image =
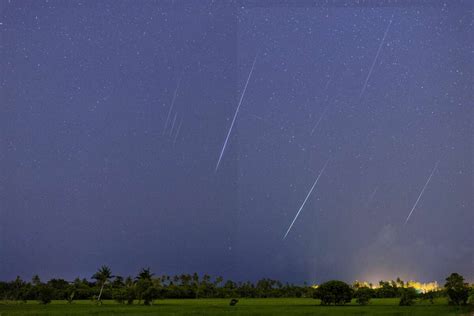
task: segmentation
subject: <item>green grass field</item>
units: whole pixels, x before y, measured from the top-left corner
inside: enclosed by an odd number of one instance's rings
[[[48,305],[40,305],[35,300],[27,303],[5,302],[0,302],[0,316],[15,315],[97,315],[387,315],[399,316],[406,315],[474,315],[474,306],[457,307],[448,306],[445,300],[439,299],[432,305],[427,302],[417,302],[414,306],[406,307],[398,307],[398,299],[373,299],[368,306],[359,306],[354,303],[343,306],[320,306],[319,301],[312,299],[291,299],[283,298],[281,299],[240,299],[239,303],[233,307],[229,306],[229,299],[175,300],[157,300],[153,306],[133,305],[120,305],[112,301],[105,301],[103,305],[98,306],[89,301],[77,301],[71,304],[61,301],[55,301]]]

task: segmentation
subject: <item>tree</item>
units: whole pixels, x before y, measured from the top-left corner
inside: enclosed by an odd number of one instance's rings
[[[101,288],[98,296],[97,301],[100,302],[101,297],[105,284],[113,277],[111,273],[111,269],[107,266],[103,265],[92,277],[94,279],[100,284]]]
[[[150,305],[157,296],[158,298],[158,291],[153,285],[152,279],[153,275],[150,270],[150,268],[142,268],[136,278],[136,285],[138,297],[139,300],[143,299],[145,305]]]
[[[354,297],[356,298],[356,302],[360,305],[367,305],[372,297],[373,297],[373,290],[367,287],[360,287],[356,292],[355,290]]]
[[[399,304],[401,306],[410,306],[414,304],[414,300],[417,298],[417,294],[416,290],[412,287],[407,287],[409,288],[405,288],[401,289],[401,294]]]
[[[151,272],[150,268],[142,268],[139,273],[137,277],[135,278],[138,280],[147,280],[151,281],[154,274],[152,273]]]
[[[54,289],[49,285],[45,284],[41,284],[40,286],[39,284],[38,299],[41,304],[48,304],[52,301],[54,292]]]
[[[448,277],[446,278],[446,282],[445,287],[447,294],[449,298],[449,303],[455,305],[463,305],[467,304],[467,302],[469,295],[469,288],[467,283],[464,283],[464,277],[457,273],[453,273]]]
[[[144,305],[153,305],[153,301],[159,297],[159,292],[157,288],[152,284],[151,285],[147,287],[145,291],[142,293],[142,297],[144,301]]]
[[[32,284],[35,286],[37,286],[41,284],[41,281],[39,275],[38,276],[37,274],[33,276],[32,280]]]
[[[67,295],[66,299],[69,304],[72,304],[73,300],[74,302],[75,294],[75,288],[72,286],[71,288],[70,286],[67,292]]]
[[[379,284],[379,288],[376,289],[376,296],[379,298],[392,298],[397,297],[398,292],[396,287],[395,286],[394,288],[392,283],[387,281],[380,281]]]
[[[128,305],[132,305],[136,297],[135,285],[133,280],[129,275],[125,280],[125,294],[127,302]]]
[[[352,290],[349,285],[341,281],[336,280],[332,280],[322,284],[315,290],[314,298],[319,298],[322,305],[332,305],[330,304],[338,305],[342,305],[351,301],[352,297]]]
[[[404,288],[404,281],[399,278],[401,277],[397,277],[396,282],[397,286],[401,288]]]

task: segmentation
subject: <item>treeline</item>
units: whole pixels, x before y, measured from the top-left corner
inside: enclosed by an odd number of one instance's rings
[[[379,281],[379,287],[375,288],[355,283],[352,287],[341,281],[334,280],[322,284],[316,288],[313,297],[320,299],[322,305],[341,305],[351,302],[354,298],[359,305],[367,305],[372,298],[399,298],[399,305],[406,306],[413,305],[416,300],[425,300],[434,303],[434,299],[438,297],[447,297],[450,305],[466,305],[467,303],[474,304],[474,287],[464,282],[464,278],[457,273],[453,273],[446,278],[446,282],[442,290],[437,289],[423,293],[413,287],[406,285],[403,281],[398,278],[397,281]]]
[[[212,298],[245,298],[312,297],[314,289],[310,286],[305,285],[301,286],[290,284],[284,284],[279,281],[270,279],[262,279],[255,283],[249,282],[236,282],[218,277],[213,278],[207,274],[200,276],[196,273],[171,276],[165,275],[156,277],[149,268],[144,268],[134,277],[114,276],[109,267],[103,266],[93,275],[91,280],[77,278],[71,282],[61,279],[52,279],[43,283],[38,276],[34,276],[29,283],[18,277],[12,282],[0,282],[0,299],[24,301],[29,300],[38,300],[44,303],[54,300],[66,300],[70,301],[87,299],[99,301],[113,299],[120,303],[132,304],[137,301],[147,305],[158,299],[172,298],[181,299]]]
[[[219,277],[213,278],[208,275],[200,276],[196,273],[171,276],[155,276],[149,268],[144,268],[135,276],[124,277],[113,275],[109,267],[103,265],[89,280],[76,278],[72,283],[62,279],[52,279],[46,282],[42,282],[38,275],[34,276],[30,282],[26,282],[19,277],[10,282],[0,282],[0,299],[20,301],[37,300],[45,305],[53,300],[66,300],[71,303],[75,300],[93,300],[100,304],[104,300],[114,300],[122,304],[132,304],[136,303],[150,305],[157,299],[173,298],[178,299],[213,298],[287,298],[310,297],[321,299],[321,304],[343,304],[355,298],[359,304],[367,304],[371,298],[389,298],[398,297],[407,301],[408,305],[415,299],[420,298],[432,301],[437,296],[448,296],[453,304],[467,304],[470,289],[459,274],[452,274],[447,280],[445,287],[442,291],[430,292],[423,294],[417,293],[415,289],[404,287],[399,280],[390,282],[381,281],[378,288],[372,288],[355,284],[351,286],[341,281],[332,281],[316,286],[312,286],[305,284],[301,286],[270,279],[262,279],[254,283],[250,282],[236,282]]]

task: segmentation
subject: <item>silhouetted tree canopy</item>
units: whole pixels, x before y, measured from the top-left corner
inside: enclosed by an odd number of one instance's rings
[[[342,305],[351,301],[353,292],[349,285],[341,281],[336,280],[332,280],[322,284],[316,289],[315,293],[315,297],[320,299],[322,305],[332,305],[330,304],[338,305]]]
[[[468,284],[464,282],[464,277],[457,273],[452,273],[446,280],[445,288],[449,299],[450,304],[457,305],[463,305],[467,304],[467,302],[469,295],[469,289]]]

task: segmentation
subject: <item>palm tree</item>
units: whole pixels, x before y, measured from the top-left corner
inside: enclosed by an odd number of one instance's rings
[[[105,284],[113,277],[111,273],[111,269],[107,266],[103,265],[92,277],[94,280],[95,278],[100,285],[101,283],[101,287],[97,301],[100,302],[101,297]]]
[[[142,268],[139,273],[137,277],[135,278],[138,280],[144,280],[151,281],[154,274],[152,273],[151,272],[150,268]]]
[[[144,294],[149,290],[153,287],[153,283],[152,278],[154,274],[152,273],[151,272],[150,268],[142,268],[136,278],[137,290],[138,300],[141,301],[143,297],[145,305],[149,305],[152,300]]]
[[[36,286],[41,284],[41,282],[40,278],[37,274],[33,276],[32,280],[32,284]]]
[[[218,287],[220,283],[221,284],[223,282],[223,278],[222,276],[218,276],[218,278],[217,276],[214,283],[215,287]]]

